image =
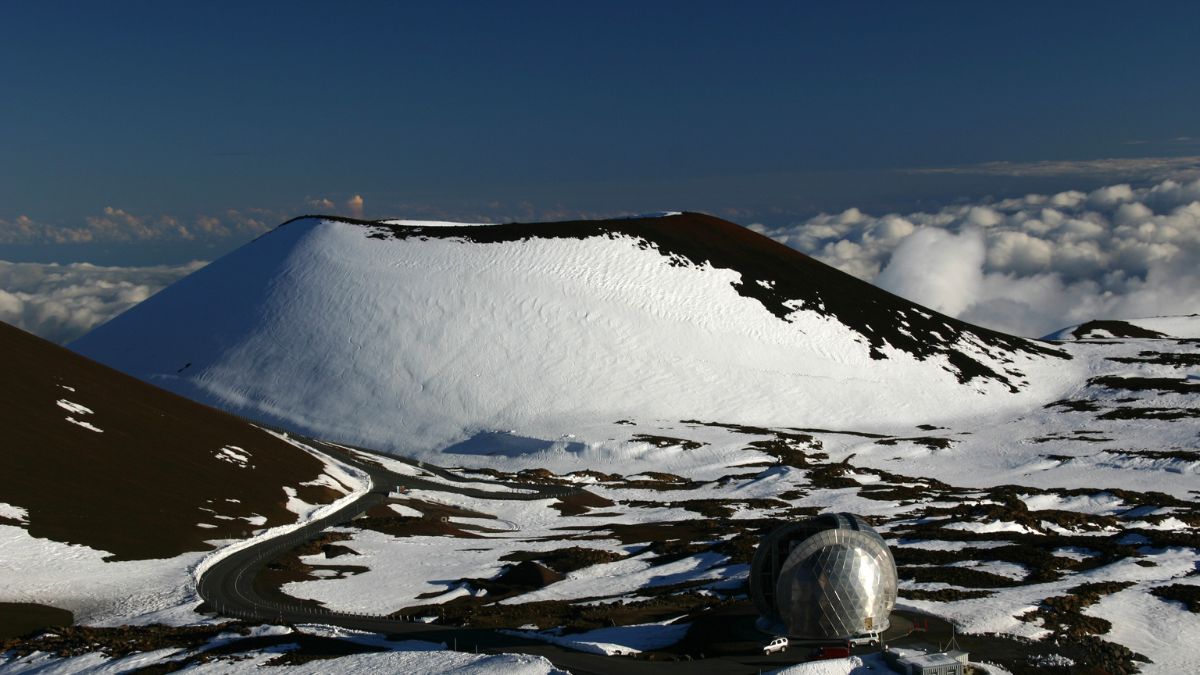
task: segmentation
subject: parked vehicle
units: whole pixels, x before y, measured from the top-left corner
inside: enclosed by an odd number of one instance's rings
[[[786,651],[788,644],[788,639],[784,637],[774,639],[764,646],[763,649],[764,654],[769,654]]]

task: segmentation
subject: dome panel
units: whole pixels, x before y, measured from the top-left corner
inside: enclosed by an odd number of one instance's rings
[[[894,560],[884,540],[863,519],[850,514],[826,514],[800,523],[785,525],[767,535],[756,552],[751,572],[751,594],[766,618],[792,637],[812,639],[840,639],[881,632],[889,625],[889,615],[895,603],[897,578]]]

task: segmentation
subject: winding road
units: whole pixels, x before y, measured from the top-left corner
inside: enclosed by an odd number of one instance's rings
[[[390,633],[412,633],[445,630],[443,626],[399,620],[383,616],[355,614],[310,607],[299,602],[287,603],[261,597],[254,588],[254,580],[265,566],[288,551],[318,536],[325,529],[345,524],[377,505],[385,502],[395,487],[433,490],[486,499],[538,500],[579,494],[582,490],[567,486],[490,482],[506,490],[492,491],[452,483],[481,482],[463,478],[440,467],[393,457],[388,459],[412,464],[424,471],[442,478],[447,482],[430,480],[419,476],[396,473],[356,455],[368,452],[357,448],[351,450],[310,439],[304,441],[365,472],[370,478],[371,486],[369,491],[331,513],[283,535],[259,542],[231,554],[213,564],[203,572],[198,583],[198,593],[211,611],[240,618],[284,622],[308,622],[317,621],[354,629]]]
[[[798,655],[785,653],[769,655],[753,654],[740,657],[717,657],[685,662],[648,661],[578,652],[543,642],[486,629],[459,628],[381,616],[346,613],[308,606],[298,600],[290,602],[264,598],[255,590],[254,580],[264,567],[293,548],[317,537],[326,528],[344,525],[372,507],[385,502],[395,487],[437,490],[486,499],[534,500],[582,494],[582,489],[565,486],[487,481],[503,490],[492,491],[455,483],[479,484],[485,480],[467,479],[439,467],[391,456],[387,459],[409,463],[444,480],[436,481],[414,475],[396,473],[361,457],[375,453],[357,448],[347,448],[305,438],[301,440],[367,473],[371,482],[371,490],[335,511],[286,534],[256,543],[231,554],[206,568],[198,581],[198,592],[206,604],[200,609],[235,618],[277,624],[316,623],[381,634],[398,639],[413,639],[445,644],[464,651],[523,653],[543,656],[559,667],[580,675],[672,673],[720,674],[745,673],[784,667],[795,663]]]

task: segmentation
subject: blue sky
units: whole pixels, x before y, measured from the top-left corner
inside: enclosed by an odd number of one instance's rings
[[[1200,155],[1199,4],[934,2],[756,3],[480,3],[126,2],[6,3],[0,40],[0,258],[157,262],[211,256],[294,214],[356,210],[347,200],[361,194],[364,215],[543,219],[674,208],[704,210],[737,220],[777,225],[852,206],[874,211],[927,208],[961,198],[1092,187],[1120,179],[1160,178],[1116,163],[1088,172],[1072,161]],[[1017,165],[1044,160],[1063,162],[1034,176],[1018,171],[910,171],[1001,162]],[[90,228],[98,237],[61,244],[37,238],[45,228]],[[176,223],[192,238],[171,237]]]

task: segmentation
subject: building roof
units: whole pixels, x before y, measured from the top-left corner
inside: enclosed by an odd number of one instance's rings
[[[917,666],[925,668],[944,666],[951,666],[962,663],[966,660],[959,657],[966,657],[967,653],[961,650],[956,650],[949,652],[921,652],[909,649],[899,649],[891,648],[887,651],[892,653],[897,662],[907,665]]]

